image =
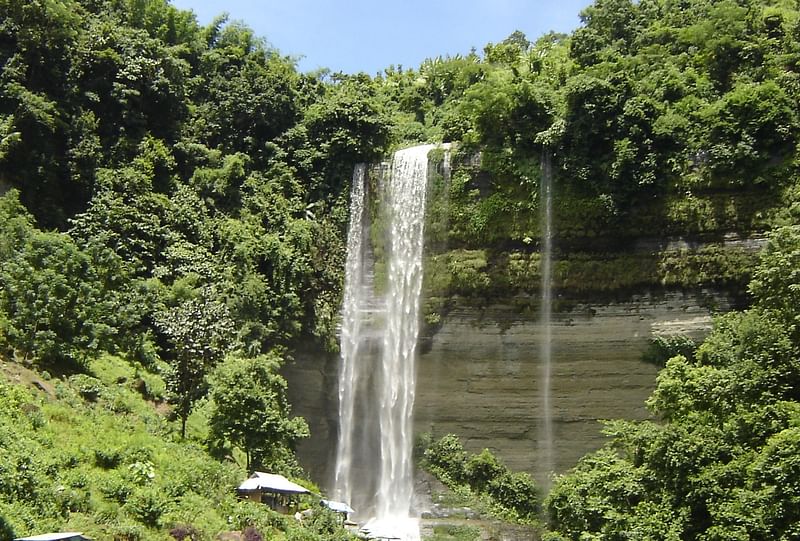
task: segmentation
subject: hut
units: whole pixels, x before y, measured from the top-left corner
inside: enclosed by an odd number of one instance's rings
[[[297,509],[298,497],[305,494],[312,494],[308,489],[290,481],[282,475],[259,472],[254,472],[248,479],[241,483],[237,490],[238,494],[242,497],[250,500],[267,504],[273,509],[284,514],[288,514]]]

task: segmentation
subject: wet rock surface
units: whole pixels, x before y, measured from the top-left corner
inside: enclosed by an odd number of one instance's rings
[[[514,298],[478,307],[458,304],[443,319],[436,333],[429,337],[425,351],[419,356],[415,422],[415,433],[430,432],[437,437],[453,432],[461,437],[467,450],[475,452],[488,447],[511,468],[542,476],[537,470],[537,449],[542,418],[540,345],[541,335],[536,313],[520,312]],[[619,299],[562,303],[570,309],[553,311],[551,400],[553,420],[555,468],[560,472],[572,467],[582,455],[600,447],[604,441],[600,419],[645,419],[649,414],[643,403],[653,389],[658,368],[641,360],[650,338],[657,334],[686,334],[699,341],[710,329],[712,313],[730,310],[735,301],[714,291],[637,293]],[[295,414],[303,415],[309,421],[312,436],[298,448],[303,464],[323,486],[330,482],[336,444],[337,406],[337,356],[301,351],[285,370]]]

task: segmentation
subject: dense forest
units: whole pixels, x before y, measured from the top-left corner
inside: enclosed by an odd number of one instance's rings
[[[428,295],[484,295],[496,290],[529,291],[537,288],[541,161],[545,155],[554,161],[556,234],[562,247],[618,244],[638,236],[682,235],[714,241],[729,233],[773,232],[762,256],[711,250],[653,262],[610,258],[604,267],[564,257],[555,275],[555,287],[625,287],[637,282],[677,286],[732,285],[748,295],[749,310],[721,316],[704,345],[663,352],[664,367],[649,405],[659,421],[608,423],[609,444],[558,480],[543,506],[552,539],[792,539],[800,535],[800,447],[798,296],[800,257],[800,6],[792,0],[600,0],[581,14],[582,25],[570,35],[548,34],[531,41],[521,33],[461,56],[432,58],[415,68],[390,66],[380,74],[304,73],[244,24],[221,17],[206,27],[165,0],[0,0],[0,342],[4,382],[0,387],[0,539],[66,526],[108,539],[210,538],[225,529],[257,528],[267,537],[326,540],[337,534],[326,516],[306,528],[234,499],[232,488],[254,466],[303,478],[292,448],[309,432],[303,419],[292,416],[280,368],[300,345],[334,353],[342,284],[350,181],[355,163],[384,160],[393,149],[421,142],[454,142],[454,174],[447,191],[447,228],[434,232],[449,249],[431,258]]]

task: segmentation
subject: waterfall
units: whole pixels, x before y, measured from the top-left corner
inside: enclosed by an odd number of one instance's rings
[[[552,330],[551,325],[552,299],[551,277],[552,255],[552,173],[551,157],[547,149],[542,151],[540,192],[542,207],[541,285],[541,313],[540,324],[542,335],[540,350],[541,361],[540,386],[542,417],[539,432],[539,447],[538,451],[539,477],[545,491],[549,489],[550,479],[554,470],[551,387]]]
[[[358,164],[354,169],[350,198],[350,213],[347,246],[344,293],[342,312],[342,324],[340,334],[340,348],[342,360],[339,377],[338,397],[339,403],[339,432],[334,484],[336,496],[340,501],[351,502],[352,498],[350,481],[352,466],[354,431],[355,392],[358,386],[358,373],[355,361],[358,357],[361,334],[362,320],[360,310],[366,303],[365,297],[370,293],[363,288],[364,277],[364,245],[365,164]]]
[[[385,285],[382,297],[378,295],[370,272],[369,241],[377,241],[365,229],[367,200],[364,171],[357,169],[353,178],[341,336],[341,363],[339,385],[339,409],[340,421],[337,451],[335,490],[337,497],[349,502],[361,491],[375,490],[373,518],[365,527],[374,536],[419,539],[419,529],[416,519],[411,518],[413,491],[413,434],[412,419],[416,380],[415,364],[423,270],[422,265],[429,151],[434,145],[423,145],[395,152],[383,194],[383,212],[377,215],[385,221],[387,237],[385,251]],[[358,455],[354,443],[358,439],[373,443],[363,447],[378,457]],[[373,355],[366,343],[380,335],[380,355]],[[357,404],[364,417],[377,417],[377,424],[356,415]],[[358,476],[353,470],[356,463],[363,469]]]

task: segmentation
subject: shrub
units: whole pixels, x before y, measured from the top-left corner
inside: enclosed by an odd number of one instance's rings
[[[123,507],[130,515],[138,521],[148,526],[153,527],[158,526],[159,520],[166,508],[166,504],[159,489],[152,487],[146,487],[142,488],[137,488],[131,495]]]
[[[70,377],[69,381],[81,397],[88,402],[96,402],[100,396],[104,389],[103,383],[97,378],[83,374],[78,374]]]
[[[336,513],[326,508],[321,507],[314,510],[309,520],[304,522],[304,526],[315,532],[325,539],[332,541],[339,538],[343,532],[340,520]]]
[[[539,510],[537,491],[534,483],[529,474],[522,472],[506,472],[489,482],[488,491],[496,501],[506,508],[515,510],[522,518],[532,518],[538,514]]]
[[[106,475],[104,480],[100,487],[100,491],[108,498],[121,504],[125,502],[131,494],[132,487],[118,472],[114,471]]]
[[[505,465],[487,449],[478,454],[469,456],[464,450],[459,438],[452,434],[448,434],[428,447],[424,454],[423,465],[427,467],[454,491],[465,491],[488,496],[498,509],[496,510],[505,518],[528,521],[536,518],[539,510],[539,502],[535,484],[527,473],[509,471]]]
[[[505,473],[506,469],[488,449],[484,449],[481,453],[470,457],[466,463],[464,469],[466,480],[471,487],[476,489],[481,492],[486,491],[491,483]]]
[[[53,497],[53,503],[57,511],[63,516],[67,516],[71,513],[88,513],[91,509],[91,505],[89,493],[83,490],[63,487],[58,487]]]
[[[436,525],[433,529],[433,536],[427,539],[431,541],[476,541],[481,539],[481,534],[479,529],[475,527],[466,525]]]
[[[0,514],[0,540],[5,541],[9,541],[15,538],[15,534],[13,529],[2,514]]]
[[[144,539],[144,530],[140,525],[131,523],[122,523],[114,525],[111,529],[112,541],[140,541]]]
[[[681,355],[690,360],[694,359],[695,351],[697,347],[696,343],[690,337],[679,335],[673,336],[656,336],[650,339],[647,350],[643,353],[642,358],[644,361],[659,366],[664,367],[669,359],[676,356]]]
[[[98,448],[94,450],[95,465],[103,469],[114,469],[121,463],[123,455],[122,449],[117,448]]]
[[[282,515],[262,504],[246,501],[237,501],[231,509],[226,510],[231,527],[236,529],[243,530],[248,527],[252,527],[256,528],[262,532],[268,531],[272,529],[287,530],[290,524],[295,522],[284,515]]]
[[[462,481],[465,477],[464,471],[467,458],[467,454],[464,450],[459,438],[453,434],[448,434],[430,446],[424,453],[424,457],[428,464],[441,471],[454,481]]]

